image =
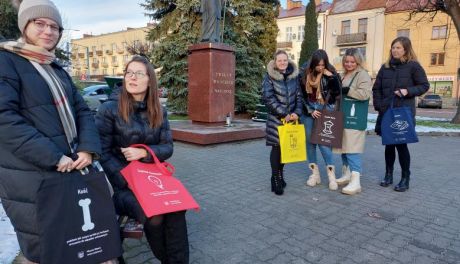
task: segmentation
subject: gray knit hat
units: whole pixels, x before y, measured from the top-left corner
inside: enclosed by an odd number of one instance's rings
[[[19,7],[18,14],[18,26],[22,34],[23,32],[28,22],[33,19],[40,18],[48,18],[56,22],[60,28],[63,28],[62,24],[62,20],[59,12],[57,8],[52,1],[46,0],[23,0]]]

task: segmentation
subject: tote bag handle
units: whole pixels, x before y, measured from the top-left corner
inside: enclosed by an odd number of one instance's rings
[[[148,146],[144,144],[132,144],[134,145],[130,145],[130,147],[141,147],[145,149],[149,152],[152,157],[154,161],[154,165],[158,167],[165,175],[170,175],[174,174],[175,170],[174,166],[171,164],[167,162],[160,162],[160,161],[155,154],[152,149]]]

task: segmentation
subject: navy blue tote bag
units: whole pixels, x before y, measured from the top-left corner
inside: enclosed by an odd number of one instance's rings
[[[406,106],[398,107],[393,107],[394,97],[390,105],[390,106],[384,114],[382,118],[381,129],[382,145],[406,144],[411,143],[415,143],[419,141],[415,130],[415,126],[411,108]]]
[[[88,174],[83,175],[78,171],[67,173],[53,173],[52,177],[44,180],[38,192],[37,201],[37,209],[38,225],[40,232],[40,263],[49,264],[94,264],[117,258],[122,252],[119,227],[116,218],[114,207],[104,173],[91,169]]]

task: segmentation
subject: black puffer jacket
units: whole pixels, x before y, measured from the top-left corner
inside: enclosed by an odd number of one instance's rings
[[[335,69],[331,65],[332,69],[331,71],[333,75],[329,76],[323,75],[320,82],[321,88],[321,93],[323,98],[327,97],[328,93],[330,93],[330,97],[328,103],[332,105],[336,103],[337,96],[341,95],[340,94],[341,82],[339,77]],[[302,97],[302,108],[303,114],[307,115],[311,115],[314,110],[320,110],[321,105],[318,103],[311,102],[315,95],[309,95],[306,90],[305,84],[307,76],[306,75],[306,69],[308,69],[310,61],[308,61],[302,65],[301,70],[299,74],[300,86]]]
[[[267,73],[262,83],[263,95],[263,99],[269,112],[266,124],[266,131],[267,137],[266,144],[270,146],[275,146],[279,145],[279,139],[277,127],[282,124],[280,119],[291,113],[295,113],[300,117],[302,106],[301,96],[299,87],[298,70],[295,64],[291,61],[289,61],[289,65],[284,75],[275,69],[275,62],[271,61],[267,66]]]
[[[101,105],[96,116],[96,125],[100,132],[102,147],[102,154],[101,163],[115,191],[128,188],[125,180],[119,171],[129,164],[121,152],[120,148],[128,147],[133,144],[142,144],[149,145],[161,162],[172,156],[173,150],[173,144],[172,135],[167,117],[167,111],[163,108],[163,122],[161,127],[150,128],[146,114],[146,104],[143,102],[136,102],[134,109],[134,113],[130,116],[130,122],[126,123],[119,115],[118,110],[118,101],[112,100]],[[150,156],[143,161],[148,162],[152,161]]]
[[[3,205],[14,226],[22,252],[30,261],[39,262],[39,230],[37,229],[36,200],[37,191],[45,177],[60,177],[64,174],[56,172],[56,165],[63,154],[70,156],[70,151],[64,131],[52,95],[46,82],[28,60],[15,54],[0,49],[0,196]],[[79,143],[77,151],[85,151],[100,155],[101,151],[99,138],[91,112],[80,95],[67,73],[58,64],[52,63],[51,65],[62,81],[77,124],[78,138]]]
[[[406,63],[402,63],[398,60],[392,59],[390,65],[387,69],[383,64],[377,75],[376,80],[373,86],[373,101],[374,109],[379,112],[375,129],[377,134],[380,134],[381,118],[390,105],[393,98],[395,98],[394,102],[394,106],[408,106],[412,109],[412,113],[414,117],[414,125],[415,123],[415,115],[416,111],[415,102],[415,97],[420,96],[427,92],[429,88],[429,83],[425,71],[417,61],[410,61]],[[394,92],[400,89],[407,89],[408,94],[401,99],[396,100]]]

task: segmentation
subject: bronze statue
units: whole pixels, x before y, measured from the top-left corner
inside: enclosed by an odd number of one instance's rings
[[[221,14],[223,0],[201,0],[200,12],[202,15],[201,41],[202,42],[220,42],[220,22],[222,17]]]

